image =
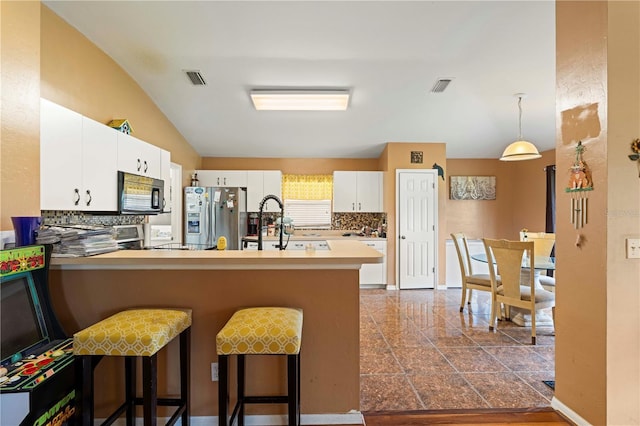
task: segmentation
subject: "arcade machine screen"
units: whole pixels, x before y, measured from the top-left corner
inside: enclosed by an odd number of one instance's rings
[[[50,310],[50,300],[43,300],[41,296],[48,296],[48,289],[38,287],[46,286],[48,269],[45,264],[45,246],[29,246],[0,251],[0,421],[1,425],[58,426],[73,424],[74,400],[74,377],[72,339],[54,339],[50,319],[56,316]],[[36,273],[40,279],[33,279]]]

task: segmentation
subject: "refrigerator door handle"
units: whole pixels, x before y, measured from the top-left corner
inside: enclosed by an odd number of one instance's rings
[[[205,216],[205,227],[206,237],[205,244],[208,248],[212,246],[212,223],[211,225],[212,208],[209,200],[208,199],[206,203]]]

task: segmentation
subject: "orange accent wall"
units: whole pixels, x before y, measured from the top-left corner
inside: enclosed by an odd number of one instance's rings
[[[40,151],[39,147],[40,75],[40,4],[36,2],[1,1],[0,6],[0,38],[1,42],[0,57],[1,63],[0,84],[2,88],[0,92],[2,107],[0,111],[1,134],[0,153],[0,229],[7,230],[13,229],[11,216],[40,216],[40,210]]]

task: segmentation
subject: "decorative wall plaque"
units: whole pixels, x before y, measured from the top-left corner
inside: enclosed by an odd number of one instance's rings
[[[411,151],[411,163],[422,164],[423,162],[423,152],[421,151]]]
[[[450,199],[455,200],[496,200],[496,176],[450,176]]]

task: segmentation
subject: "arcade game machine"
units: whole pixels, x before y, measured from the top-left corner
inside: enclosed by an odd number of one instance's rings
[[[74,370],[72,340],[66,336],[52,308],[48,286],[48,276],[51,245],[41,246],[28,246],[0,251],[0,424],[10,426],[67,426],[74,424]]]

